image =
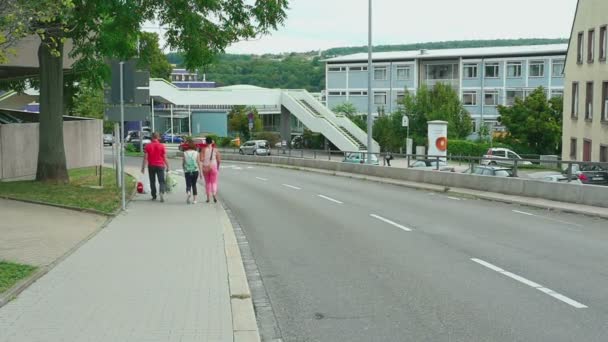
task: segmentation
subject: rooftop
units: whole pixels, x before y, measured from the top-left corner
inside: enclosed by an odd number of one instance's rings
[[[385,52],[377,52],[372,54],[373,60],[402,60],[425,59],[452,58],[467,57],[467,58],[482,57],[490,57],[538,55],[566,54],[568,48],[568,44],[552,44],[550,45],[512,46],[498,47],[471,48],[453,49],[420,50]],[[323,60],[329,63],[346,62],[367,61],[368,56],[367,52],[348,55]]]

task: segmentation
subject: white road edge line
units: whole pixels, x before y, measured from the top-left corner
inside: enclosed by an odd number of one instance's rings
[[[533,214],[517,210],[512,210],[512,212],[524,215],[531,216],[536,216]]]
[[[343,202],[337,200],[330,197],[329,197],[319,194],[318,197],[322,198],[335,203],[339,204],[343,204]]]
[[[297,190],[301,190],[301,188],[291,185],[287,184],[282,184],[283,186],[293,189]]]
[[[460,201],[462,199],[455,197],[447,196],[448,199]]]
[[[485,261],[475,258],[471,258],[472,261],[501,274],[538,290],[578,309],[587,308],[589,307],[563,295],[532,281],[510,272],[506,271],[503,269]]]
[[[268,181],[268,179],[260,177],[254,177],[257,179],[263,181]]]
[[[413,230],[409,228],[404,226],[385,218],[375,214],[370,214],[371,217],[375,218],[384,222],[392,225],[401,229],[405,231],[410,232]]]

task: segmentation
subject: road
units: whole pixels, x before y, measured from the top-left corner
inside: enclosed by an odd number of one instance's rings
[[[358,180],[284,169],[229,163],[222,165],[220,184],[221,197],[234,214],[245,232],[285,341],[605,341],[608,334],[608,257],[605,252],[608,239],[607,221],[577,215],[548,212],[529,208],[457,197]]]

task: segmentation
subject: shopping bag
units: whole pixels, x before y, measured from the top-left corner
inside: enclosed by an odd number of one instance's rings
[[[171,174],[172,173],[167,173],[165,183],[166,181],[165,187],[166,185],[166,192],[168,193],[172,192],[177,184],[177,179],[176,181],[175,175]]]

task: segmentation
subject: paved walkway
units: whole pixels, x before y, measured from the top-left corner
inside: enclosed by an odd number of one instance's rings
[[[0,341],[45,341],[234,341],[227,269],[221,220],[215,204],[185,205],[183,181],[181,179],[174,193],[166,196],[167,203],[151,202],[148,195],[139,196],[130,205],[126,214],[121,214],[93,238],[65,260],[0,310]]]
[[[104,216],[47,206],[15,201],[0,199],[0,255],[0,260],[4,260],[36,266],[46,266],[52,263],[100,228],[107,218]]]

